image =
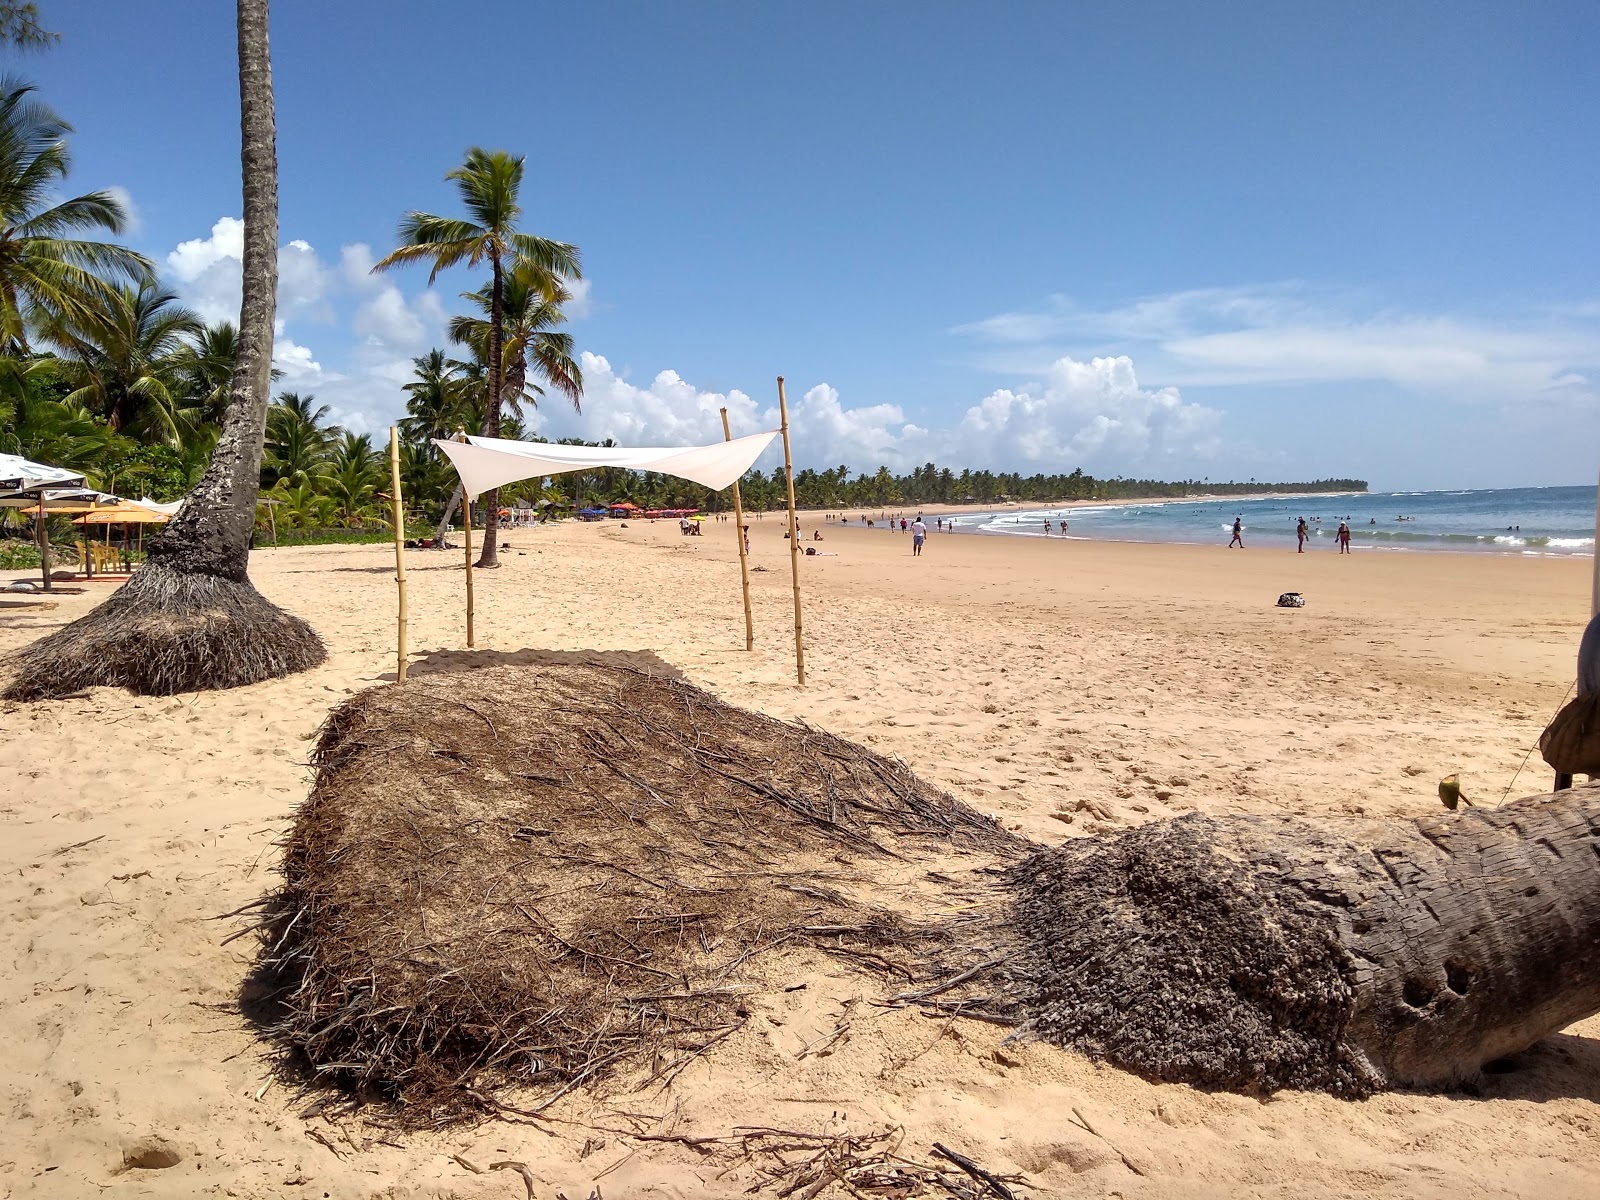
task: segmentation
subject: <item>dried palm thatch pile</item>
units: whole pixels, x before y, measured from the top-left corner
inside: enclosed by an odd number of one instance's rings
[[[9,675],[2,694],[4,699],[30,701],[68,696],[94,686],[124,687],[137,694],[159,695],[242,686],[307,670],[325,661],[324,643],[306,622],[270,603],[246,579],[234,580],[208,574],[184,573],[152,561],[91,612],[16,653],[6,665]]]
[[[899,916],[882,881],[891,865],[936,850],[1015,858],[1027,845],[894,762],[826,734],[728,706],[698,688],[625,667],[564,664],[431,675],[361,694],[331,713],[315,753],[316,783],[287,841],[284,886],[269,919],[265,965],[283,986],[280,1032],[322,1075],[400,1098],[413,1123],[441,1122],[486,1105],[502,1085],[545,1087],[544,1103],[647,1050],[665,1076],[738,1027],[762,956],[778,947],[810,945],[868,968],[914,975],[950,934]]]

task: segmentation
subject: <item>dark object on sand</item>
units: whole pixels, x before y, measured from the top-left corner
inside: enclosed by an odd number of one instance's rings
[[[1600,1008],[1600,786],[1588,786],[1493,809],[1472,809],[1409,821],[1311,821],[1288,817],[1182,817],[1042,851],[1015,868],[1013,991],[1036,1033],[1154,1078],[1243,1091],[1307,1088],[1358,1097],[1386,1087],[1451,1086]]]
[[[1600,692],[1575,697],[1564,706],[1541,735],[1538,747],[1546,763],[1561,775],[1569,776],[1577,774],[1600,776]]]
[[[1295,592],[1287,592],[1280,595],[1276,602],[1277,606],[1283,608],[1300,608],[1305,606],[1305,599],[1301,593]]]
[[[728,706],[693,686],[615,665],[551,665],[432,674],[364,692],[330,714],[315,754],[316,786],[293,826],[266,952],[266,971],[286,987],[280,1033],[322,1076],[403,1099],[402,1120],[427,1124],[494,1107],[493,1094],[506,1084],[544,1088],[544,1101],[651,1052],[666,1078],[739,1026],[766,951],[813,946],[848,962],[908,979],[937,953],[940,931],[914,928],[889,908],[898,891],[885,875],[919,853],[965,849],[1014,859],[1030,846],[888,759],[824,733]]]

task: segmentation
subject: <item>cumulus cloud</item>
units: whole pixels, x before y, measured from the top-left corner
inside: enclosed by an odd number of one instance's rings
[[[1081,362],[1066,357],[1053,364],[1040,382],[994,391],[974,402],[953,426],[912,423],[898,405],[885,403],[851,406],[826,382],[810,387],[790,408],[790,426],[797,463],[815,467],[843,464],[867,472],[882,464],[901,470],[931,459],[964,466],[1065,472],[1074,468],[1131,471],[1163,464],[1185,470],[1189,463],[1212,456],[1218,449],[1221,413],[1184,400],[1176,388],[1147,389],[1139,386],[1131,359],[1120,357]],[[550,437],[614,438],[622,444],[700,445],[722,438],[719,409],[726,404],[735,436],[778,426],[776,408],[762,408],[741,390],[720,393],[701,390],[671,370],[661,371],[644,387],[629,383],[603,357],[585,352],[581,358],[587,384],[581,416],[552,398],[534,418],[539,432]]]
[[[309,348],[298,344],[286,337],[281,336],[275,339],[273,351],[273,366],[281,372],[281,383],[289,388],[302,387],[319,382],[325,376],[322,367]]]
[[[639,387],[620,375],[606,358],[584,350],[579,359],[585,382],[581,413],[575,413],[565,400],[554,393],[545,399],[529,422],[545,437],[579,437],[589,441],[611,438],[623,444],[693,445],[722,439],[720,408],[727,406],[731,428],[736,437],[771,427],[762,423],[757,404],[746,394],[736,389],[725,394],[698,389],[670,369],[659,372],[646,387]]]
[[[1182,463],[1214,456],[1219,446],[1221,412],[1183,399],[1175,386],[1150,390],[1140,386],[1130,357],[1098,357],[1087,363],[1064,357],[1053,363],[1042,384],[995,391],[967,410],[945,449],[947,459],[1029,467],[1048,472],[1079,466],[1129,472],[1168,461]]]
[[[958,328],[985,348],[982,358],[989,365],[1015,369],[1081,346],[1112,347],[1135,355],[1163,380],[1182,386],[1384,382],[1412,392],[1468,401],[1515,403],[1596,395],[1592,376],[1600,366],[1600,333],[1581,307],[1489,316],[1372,310],[1357,296],[1315,291],[1294,283],[1259,287],[1198,289],[1144,298],[1122,307],[1088,310],[1058,296],[1036,310],[1004,313]]]
[[[166,256],[167,271],[184,300],[210,324],[222,320],[237,322],[241,298],[244,227],[241,219],[223,216],[214,224],[208,237],[183,241]],[[297,238],[280,247],[278,300],[279,316],[305,318],[321,322],[332,320],[329,292],[335,276],[309,243]]]

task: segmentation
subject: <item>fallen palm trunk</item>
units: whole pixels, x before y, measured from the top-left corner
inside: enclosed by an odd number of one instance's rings
[[[1386,1087],[1449,1086],[1470,1078],[1482,1067],[1600,1009],[1600,785],[1505,805],[1398,822],[1188,816],[1041,851],[1013,870],[1011,990],[1033,1032],[1154,1078],[1232,1089],[1312,1088],[1355,1097]]]

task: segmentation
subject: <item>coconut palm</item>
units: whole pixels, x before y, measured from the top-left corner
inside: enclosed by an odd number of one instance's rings
[[[73,236],[88,231],[122,232],[127,220],[123,207],[110,192],[98,191],[63,200],[56,199],[56,190],[69,171],[70,156],[65,138],[72,126],[32,96],[34,86],[9,77],[0,77],[0,352],[26,353],[30,327],[41,321],[87,319],[97,307],[109,307],[116,282],[138,285],[152,277],[150,260],[124,247]]]
[[[573,355],[574,345],[572,335],[555,330],[568,319],[560,306],[572,298],[563,287],[550,292],[536,275],[524,270],[509,273],[504,282],[502,305],[501,403],[520,415],[522,403],[535,405],[546,392],[535,380],[541,379],[570,400],[576,410],[580,407],[583,383],[581,368]],[[448,331],[453,341],[471,347],[480,358],[488,360],[493,299],[487,288],[463,295],[481,310],[483,317],[459,316],[451,320]]]
[[[222,321],[205,327],[174,354],[175,365],[185,390],[201,413],[206,424],[214,425],[220,422],[227,406],[232,372],[238,348],[238,331],[232,322]]]
[[[178,447],[203,418],[186,390],[179,353],[188,348],[188,339],[200,336],[205,327],[195,313],[178,303],[176,294],[149,280],[136,289],[123,286],[112,287],[104,305],[74,320],[54,319],[46,325],[49,338],[64,351],[63,376],[74,388],[67,399],[102,415],[111,429],[148,442]]]
[[[81,405],[57,399],[48,393],[61,391],[55,380],[61,364],[49,358],[28,360],[0,357],[0,451],[98,476],[98,468],[115,446],[126,444]]]
[[[491,269],[489,327],[485,357],[488,366],[487,407],[483,433],[491,437],[501,436],[503,301],[507,274],[526,273],[540,291],[553,301],[564,280],[581,278],[579,255],[575,246],[518,231],[515,226],[521,210],[517,199],[524,172],[524,159],[505,152],[471,148],[463,165],[445,176],[454,181],[470,219],[453,218],[412,211],[401,222],[398,239],[402,244],[373,267],[378,272],[402,264],[429,263],[431,285],[442,271],[460,265],[479,267],[486,262]],[[491,490],[485,497],[487,524],[480,567],[497,567],[497,493]]]
[[[359,526],[374,514],[371,503],[387,476],[385,460],[374,447],[369,435],[357,435],[346,431],[330,455],[324,492],[336,505],[340,524],[352,527]]]
[[[428,443],[433,439],[448,438],[465,423],[460,382],[459,364],[448,358],[442,350],[435,349],[413,360],[415,378],[401,389],[407,394],[407,416],[400,420],[400,429],[405,439],[422,443],[430,453],[437,454]]]
[[[94,685],[113,685],[153,694],[237,686],[308,669],[326,659],[325,647],[310,626],[266,601],[249,583],[248,568],[269,396],[276,296],[278,227],[274,103],[268,33],[268,0],[236,0],[244,231],[241,311],[229,406],[207,470],[176,516],[150,544],[148,563],[104,604],[17,655],[5,695],[15,700],[67,695]],[[60,230],[72,216],[121,220],[106,198],[81,198],[72,209],[41,224]],[[72,279],[73,253],[56,252],[56,270],[34,273],[48,282]],[[12,264],[0,259],[0,289]],[[0,143],[0,164],[16,150]]]
[[[269,411],[261,474],[261,486],[268,489],[280,483],[290,486],[316,486],[329,475],[328,458],[332,432],[320,424],[327,411],[327,406],[316,406],[313,398],[285,392]]]

